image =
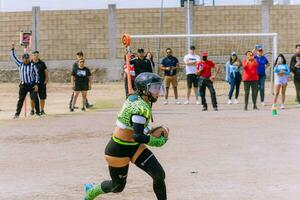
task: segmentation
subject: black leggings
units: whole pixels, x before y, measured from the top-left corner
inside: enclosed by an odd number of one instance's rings
[[[136,166],[138,167],[144,171],[152,177],[153,181],[153,188],[157,198],[157,200],[166,200],[167,198],[165,180],[164,182],[165,177],[165,173],[162,167],[159,162],[154,155],[149,149],[145,149],[137,159],[135,162]],[[110,177],[111,175],[111,180],[107,180],[102,182],[101,185],[103,192],[107,193],[114,192],[112,193],[117,193],[122,192],[125,187],[127,178],[129,164],[127,166],[119,168],[111,167],[109,165]]]

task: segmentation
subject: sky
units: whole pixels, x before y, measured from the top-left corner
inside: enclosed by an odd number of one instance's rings
[[[28,11],[32,10],[32,6],[40,6],[42,10],[55,10],[78,9],[106,9],[108,4],[117,4],[117,8],[152,8],[161,6],[161,0],[0,0],[0,6],[1,6],[0,10],[5,12],[18,11]],[[245,5],[249,4],[253,5],[258,0],[215,0],[216,5]],[[163,0],[164,4],[164,7],[180,7],[180,0]],[[201,3],[204,2],[205,5],[212,5],[212,0],[195,0]],[[291,2],[296,4],[300,4],[300,0],[291,0]],[[276,2],[281,0],[275,0]]]

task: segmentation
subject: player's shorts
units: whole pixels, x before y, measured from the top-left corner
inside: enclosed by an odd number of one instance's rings
[[[105,149],[105,155],[116,157],[127,157],[132,158],[138,149],[140,145],[139,143],[133,142],[125,142],[115,137],[112,137]]]
[[[45,100],[47,97],[47,86],[44,84],[39,84],[38,87],[38,95],[41,100]]]
[[[194,88],[198,88],[198,80],[199,82],[198,77],[196,74],[187,74],[187,84],[188,88],[192,88],[193,85]]]
[[[166,76],[164,77],[165,81],[165,85],[168,89],[170,86],[171,83],[173,87],[177,87],[177,76],[175,75],[171,76]]]

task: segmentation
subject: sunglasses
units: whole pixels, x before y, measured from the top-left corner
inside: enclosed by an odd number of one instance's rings
[[[171,51],[167,51],[168,52],[165,52],[169,54],[173,52]]]

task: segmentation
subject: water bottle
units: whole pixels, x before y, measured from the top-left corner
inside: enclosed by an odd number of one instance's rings
[[[170,75],[172,75],[174,70],[173,71],[173,67],[170,67]]]

